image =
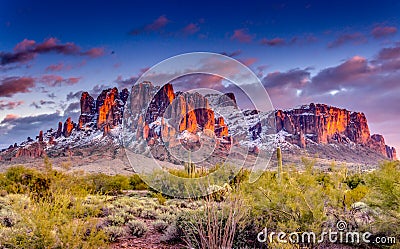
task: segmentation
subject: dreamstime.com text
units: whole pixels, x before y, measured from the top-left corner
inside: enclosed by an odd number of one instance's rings
[[[396,243],[396,237],[385,237],[373,236],[373,234],[369,232],[347,231],[347,224],[343,221],[339,221],[337,224],[337,231],[330,229],[328,231],[324,231],[319,234],[312,232],[294,232],[290,233],[282,232],[269,232],[267,228],[264,228],[257,236],[257,240],[261,243],[271,243],[275,242],[279,243],[302,244],[312,244],[328,242],[330,243],[353,244],[358,244],[362,243],[371,244],[379,244],[392,245]]]

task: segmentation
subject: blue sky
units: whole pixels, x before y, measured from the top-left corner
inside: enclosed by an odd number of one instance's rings
[[[367,115],[372,133],[383,133],[387,143],[400,147],[400,136],[396,126],[400,120],[398,105],[400,98],[400,46],[399,23],[400,3],[396,1],[368,1],[361,4],[357,1],[258,1],[241,3],[206,1],[189,4],[184,1],[84,1],[0,1],[0,10],[0,141],[1,147],[35,136],[39,130],[54,127],[69,116],[76,119],[78,114],[80,91],[89,91],[96,97],[100,89],[113,86],[128,87],[144,70],[165,59],[183,53],[201,51],[227,54],[249,66],[260,78],[270,95],[275,108],[286,108],[310,102],[325,103],[363,112]],[[32,123],[29,127],[26,122]]]

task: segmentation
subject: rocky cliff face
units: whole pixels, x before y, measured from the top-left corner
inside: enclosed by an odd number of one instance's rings
[[[391,149],[387,150],[383,136],[376,134],[371,136],[367,121],[364,113],[347,111],[348,110],[330,106],[323,104],[312,104],[289,110],[278,110],[275,116],[277,132],[282,131],[289,133],[287,140],[302,147],[307,147],[307,140],[321,144],[325,144],[333,142],[345,143],[352,142],[369,147],[391,159],[395,158]]]
[[[112,129],[121,124],[123,112],[123,109],[125,104],[124,99],[126,102],[125,91],[122,92],[122,100],[117,88],[103,90],[96,100],[96,110],[97,118],[96,123],[97,129],[104,130],[102,131],[106,134]]]
[[[207,98],[196,92],[192,93],[175,93],[171,84],[167,84],[159,88],[154,86],[149,82],[143,82],[132,87],[130,103],[130,109],[134,117],[137,113],[140,116],[132,118],[132,127],[137,128],[136,139],[143,139],[149,141],[152,145],[155,139],[161,138],[169,139],[178,134],[184,131],[192,133],[208,130],[220,137],[228,136],[227,128],[222,117],[217,120],[215,119],[214,112],[210,107]]]
[[[123,109],[129,95],[129,90],[123,89],[120,93],[116,87],[111,89],[107,89],[102,91],[95,101],[93,97],[87,92],[83,92],[80,100],[81,114],[79,118],[79,122],[77,126],[79,130],[84,130],[97,129],[101,130],[106,134],[112,129],[119,125],[122,121]]]
[[[79,129],[83,130],[84,129],[90,128],[95,117],[96,111],[96,105],[93,97],[91,96],[90,96],[88,92],[83,92],[81,96],[80,103],[81,114],[79,118],[79,122],[78,125]]]

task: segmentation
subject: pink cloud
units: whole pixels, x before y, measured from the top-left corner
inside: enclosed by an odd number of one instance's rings
[[[100,47],[96,47],[98,48],[93,48],[83,53],[86,55],[92,58],[96,58],[104,55],[104,48]]]
[[[199,31],[200,29],[197,24],[191,23],[189,24],[183,28],[183,33],[189,35],[193,34]]]
[[[240,62],[247,66],[251,66],[252,65],[256,62],[257,62],[258,59],[256,58],[248,58],[244,59],[241,59]]]
[[[286,43],[284,39],[277,37],[275,38],[274,38],[270,40],[269,40],[265,38],[264,38],[259,42],[263,45],[271,46],[275,46],[284,45]]]
[[[5,118],[0,122],[2,123],[7,122],[18,119],[19,117],[18,115],[12,114],[7,114]]]
[[[187,75],[177,78],[170,82],[173,84],[175,89],[181,91],[186,91],[201,88],[220,90],[224,89],[224,87],[222,83],[223,78],[219,77],[221,76],[198,73],[199,74],[193,74]]]
[[[372,35],[376,38],[380,38],[392,35],[396,33],[397,32],[397,28],[393,26],[377,26],[379,27],[375,27],[371,32]]]
[[[21,101],[8,101],[0,100],[0,110],[4,110],[7,109],[9,110],[14,109],[19,106],[23,104],[25,102]]]
[[[141,34],[145,32],[158,32],[166,26],[170,21],[165,15],[163,15],[159,17],[151,23],[139,28],[132,30],[132,31],[128,33],[132,35],[137,35]]]
[[[370,65],[366,58],[359,56],[355,56],[341,64],[335,67],[332,67],[321,70],[317,75],[312,78],[313,87],[310,87],[309,91],[314,92],[318,91],[321,92],[328,92],[332,90],[339,90],[344,87],[353,87],[357,85],[364,84],[367,77],[370,76],[377,71],[374,67]]]
[[[359,32],[355,32],[357,33],[349,33],[343,34],[336,38],[335,40],[328,44],[328,48],[333,48],[341,46],[347,43],[351,43],[355,45],[360,45],[358,44],[366,43],[367,41],[366,37],[361,33]]]
[[[23,93],[30,92],[30,89],[34,87],[35,85],[35,81],[33,78],[27,77],[8,77],[6,78],[1,80],[0,87],[0,97],[12,97],[14,94],[19,93]]]
[[[253,35],[251,35],[244,29],[236,29],[238,30],[234,30],[234,32],[232,36],[231,35],[231,40],[236,40],[242,43],[250,43],[253,39]]]
[[[46,67],[45,71],[47,72],[51,71],[55,71],[70,70],[72,67],[69,65],[65,65],[62,63],[57,63],[59,64],[54,64],[50,65],[47,67]]]
[[[26,51],[33,48],[36,43],[34,40],[32,40],[24,39],[24,40],[17,44],[16,45],[14,48],[14,51],[17,52],[21,52]]]
[[[279,71],[268,73],[262,80],[263,85],[265,86],[267,90],[271,90],[276,88],[280,91],[290,89],[299,89],[307,85],[310,81],[310,74],[308,69],[294,69],[284,72],[279,72]]]
[[[400,44],[399,46],[387,48],[383,48],[379,53],[378,55],[378,59],[384,60],[393,59],[400,59]]]
[[[150,31],[155,31],[160,29],[164,27],[170,22],[166,17],[167,16],[163,15],[157,18],[157,19],[153,21],[153,23],[146,25],[145,30]]]
[[[81,78],[79,77],[75,77],[65,78],[61,76],[57,75],[44,75],[37,81],[39,81],[47,85],[52,87],[66,85],[73,85],[77,83],[78,83]]]
[[[83,51],[80,47],[70,42],[64,43],[60,43],[57,39],[52,37],[45,40],[41,43],[37,43],[32,40],[25,39],[14,47],[14,52],[0,52],[0,64],[3,65],[14,63],[21,63],[29,61],[35,58],[37,54],[41,54],[53,52],[58,54],[69,55],[87,56],[92,57],[97,57],[103,55],[104,49],[102,48],[93,48],[87,51]]]

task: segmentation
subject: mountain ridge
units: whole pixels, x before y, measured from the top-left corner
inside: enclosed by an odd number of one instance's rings
[[[124,117],[124,108],[129,107],[129,110],[138,113],[133,125],[138,128],[135,135],[135,139],[146,145],[154,146],[163,142],[175,146],[183,139],[183,132],[191,134],[190,141],[183,144],[190,149],[199,146],[200,140],[195,136],[198,132],[205,133],[213,133],[222,152],[229,149],[238,137],[248,136],[248,141],[242,145],[248,145],[251,151],[256,151],[264,145],[256,142],[265,135],[265,127],[275,127],[279,143],[287,143],[288,147],[295,146],[302,149],[307,149],[316,144],[327,145],[348,145],[355,144],[366,148],[392,160],[396,160],[396,149],[385,144],[384,136],[377,134],[370,134],[367,120],[363,112],[354,112],[324,104],[316,104],[312,103],[295,108],[284,110],[275,110],[272,116],[265,114],[257,116],[259,112],[254,110],[242,111],[238,110],[234,93],[228,93],[215,99],[211,96],[203,96],[198,93],[190,93],[174,92],[172,84],[167,84],[161,87],[157,87],[148,82],[144,82],[133,86],[130,93],[126,88],[120,91],[116,87],[103,90],[95,100],[88,92],[83,92],[80,101],[81,112],[76,124],[70,117],[63,123],[59,121],[57,130],[40,131],[35,140],[29,139],[19,145],[15,144],[1,152],[0,157],[1,161],[10,161],[17,157],[36,158],[46,155],[48,150],[55,149],[61,150],[68,154],[68,148],[83,146],[96,139],[112,136],[114,143],[120,142],[120,134]],[[249,128],[242,128],[244,134],[239,134],[233,115],[238,111],[242,112],[250,124]],[[163,160],[169,159],[166,151],[161,151],[157,148],[156,157]],[[253,120],[256,116],[262,119]],[[179,159],[174,162],[179,164]]]

